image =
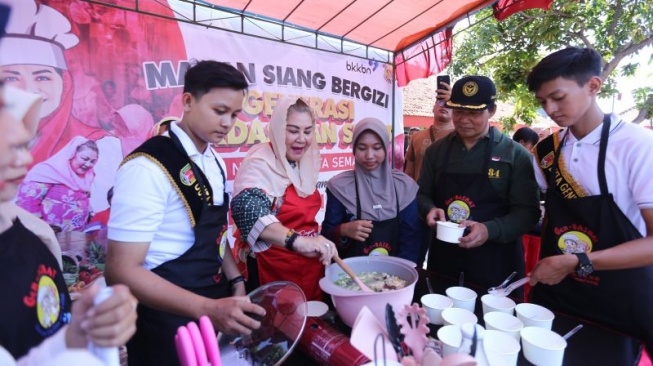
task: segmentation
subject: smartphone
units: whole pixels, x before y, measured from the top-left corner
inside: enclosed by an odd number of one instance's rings
[[[440,89],[444,87],[441,84],[441,82],[443,82],[447,84],[451,87],[451,80],[449,75],[438,75],[436,78],[436,80],[437,84],[436,89]]]
[[[437,88],[435,89],[439,89],[442,88],[441,82],[443,82],[451,86],[451,80],[449,75],[438,75],[436,78],[437,84]]]

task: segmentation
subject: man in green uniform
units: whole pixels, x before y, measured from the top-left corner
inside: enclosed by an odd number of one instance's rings
[[[520,145],[488,124],[495,112],[496,87],[489,78],[482,76],[466,76],[455,83],[446,106],[451,109],[455,131],[432,145],[426,150],[419,180],[418,198],[420,215],[430,227],[435,227],[438,220],[448,220],[458,222],[467,228],[466,234],[457,245],[433,239],[430,247],[427,269],[455,277],[463,271],[467,280],[477,285],[488,287],[498,285],[514,270],[524,275],[525,267],[521,236],[534,226],[540,217],[538,188],[534,175],[530,153]]]

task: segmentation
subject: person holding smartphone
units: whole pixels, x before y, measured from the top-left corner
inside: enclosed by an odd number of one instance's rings
[[[418,180],[425,150],[433,143],[452,132],[454,129],[452,122],[450,109],[444,105],[450,94],[450,79],[449,75],[441,75],[437,77],[436,101],[433,106],[433,124],[427,129],[412,134],[406,154],[406,160],[405,173],[416,181]]]

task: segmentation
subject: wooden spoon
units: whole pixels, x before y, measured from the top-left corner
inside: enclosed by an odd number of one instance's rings
[[[371,289],[360,280],[353,271],[338,255],[333,255],[333,259],[343,270],[349,277],[353,279],[356,284],[360,287],[362,292],[366,292],[370,293],[375,291]]]

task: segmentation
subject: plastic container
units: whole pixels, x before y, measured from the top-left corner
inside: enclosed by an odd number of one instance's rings
[[[318,318],[309,317],[305,328],[299,342],[299,347],[302,352],[312,358],[318,365],[329,366],[360,366],[371,361],[352,346],[348,337],[334,328],[326,322]]]
[[[443,221],[437,221],[436,235],[437,239],[454,244],[458,244],[460,239],[464,234],[465,227],[460,227],[458,223]]]
[[[88,346],[89,351],[102,361],[107,366],[120,366],[120,360],[119,351],[118,347],[100,347],[90,342]],[[107,299],[112,295],[113,291],[112,287],[104,287],[99,290],[94,299],[94,305],[98,305]]]

